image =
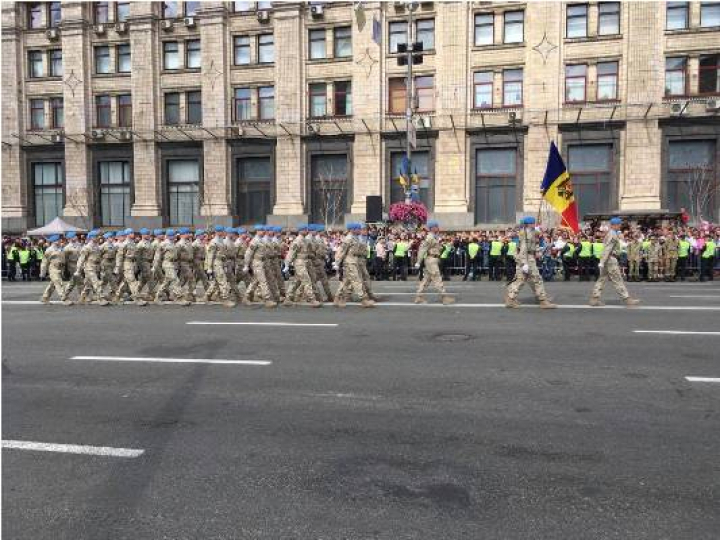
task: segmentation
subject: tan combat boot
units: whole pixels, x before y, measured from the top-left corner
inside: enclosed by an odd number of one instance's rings
[[[635,298],[630,298],[625,299],[625,302],[626,306],[631,307],[636,306],[640,304],[640,300]]]
[[[505,307],[508,308],[519,308],[521,305],[517,300],[508,296],[506,296],[505,301]]]
[[[591,298],[589,305],[593,307],[601,307],[605,305],[601,300],[600,298]]]
[[[456,300],[453,296],[447,295],[442,295],[441,297],[441,301],[443,305],[449,305],[454,304]]]
[[[539,307],[542,309],[553,309],[557,308],[557,305],[553,303],[548,299],[544,299],[539,302]]]
[[[147,305],[147,301],[142,298],[143,297],[138,297],[138,298],[135,302],[136,305],[143,307]]]
[[[287,298],[283,301],[282,305],[286,307],[292,307],[294,306],[294,302],[288,298]]]
[[[417,304],[426,304],[427,302],[427,300],[421,295],[417,295],[414,300],[414,303]]]
[[[236,307],[236,305],[237,305],[235,301],[228,299],[227,299],[223,302],[223,306],[231,308]]]
[[[371,308],[375,306],[375,302],[369,298],[363,298],[361,301],[361,306],[364,308]]]
[[[341,298],[336,296],[335,300],[334,301],[334,306],[337,307],[342,308],[346,307],[346,303],[345,299]]]
[[[41,299],[41,303],[45,304],[49,304],[50,302],[49,298],[45,297],[42,297]]]
[[[323,307],[323,303],[318,301],[319,300],[312,300],[309,305],[314,308],[319,308]]]
[[[267,308],[276,308],[278,304],[276,303],[278,302],[271,301],[267,301],[264,303],[264,307]]]

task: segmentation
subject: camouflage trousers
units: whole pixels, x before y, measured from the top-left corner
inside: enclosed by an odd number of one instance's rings
[[[660,269],[660,265],[659,261],[648,261],[647,266],[648,264],[648,280],[656,280],[661,278],[662,274]]]
[[[325,296],[328,301],[332,301],[333,297],[328,276],[325,267],[325,260],[315,260],[313,264],[314,274],[315,283],[320,283],[320,289],[324,292]]]
[[[276,257],[269,260],[269,273],[272,278],[275,297],[279,300],[286,296],[285,284],[282,272],[282,266],[280,260]]]
[[[211,269],[213,276],[209,282],[209,286],[206,291],[206,296],[209,301],[215,293],[218,293],[223,300],[228,300],[230,296],[230,285],[228,281],[228,277],[226,271],[226,266],[225,261],[215,260]]]
[[[156,278],[152,271],[152,263],[149,261],[141,261],[139,264],[139,290],[142,292],[146,287],[148,295],[153,295],[157,285]]]
[[[252,282],[246,293],[247,299],[252,299],[253,295],[258,291],[263,301],[267,302],[277,300],[277,298],[273,292],[272,283],[271,285],[269,274],[266,270],[267,268],[266,262],[261,260],[253,260],[251,264],[252,274]]]
[[[316,294],[312,275],[310,269],[313,264],[306,259],[296,259],[294,262],[294,277],[287,290],[286,299],[294,301],[298,301],[299,296],[308,302],[312,302],[316,300]]]
[[[419,282],[417,290],[417,295],[421,295],[430,285],[443,295],[446,292],[439,266],[439,259],[436,257],[426,257],[424,261],[423,279]]]
[[[140,283],[137,279],[136,275],[137,269],[137,265],[134,260],[126,261],[123,264],[122,272],[119,284],[115,293],[116,299],[121,300],[123,295],[126,291],[130,291],[130,295],[133,300],[138,300],[140,293]]]
[[[628,260],[628,278],[633,279],[640,280],[640,260]]]
[[[353,294],[361,299],[365,299],[369,297],[368,291],[364,285],[360,266],[365,264],[364,259],[356,260],[350,260],[346,259],[343,266],[343,279],[336,293],[336,299],[345,299]]]
[[[196,287],[196,283],[193,263],[185,261],[180,261],[177,266],[178,272],[178,278],[180,286],[183,290],[186,297],[194,299]]]
[[[613,285],[620,298],[624,300],[630,297],[621,274],[619,265],[616,258],[610,257],[606,262],[604,268],[601,269],[599,277],[595,283],[592,293],[592,299],[600,299],[606,281],[609,279]]]
[[[44,300],[49,300],[55,291],[61,299],[65,299],[65,285],[62,278],[64,273],[59,269],[50,268],[48,274],[50,281],[43,293],[42,298]]]
[[[522,268],[523,264],[518,262],[516,265],[515,276],[508,286],[507,295],[509,299],[515,300],[527,280],[529,282],[537,299],[541,301],[547,300],[547,295],[544,288],[544,284],[534,259],[530,258],[527,263],[529,268],[528,274],[522,272]]]
[[[675,278],[676,274],[678,258],[677,256],[670,256],[665,258],[664,264],[665,276],[667,278]]]
[[[114,265],[106,263],[101,263],[101,268],[100,277],[103,288],[107,288],[107,296],[111,296],[114,294],[117,287],[117,280],[114,274]]]
[[[80,297],[87,298],[90,293],[95,297],[95,300],[101,300],[105,299],[103,292],[102,282],[99,277],[97,269],[93,266],[86,266],[84,269],[85,278],[83,287]]]
[[[64,292],[63,299],[64,300],[68,298],[70,293],[76,288],[81,288],[83,284],[83,276],[75,276],[76,272],[73,270],[70,274],[69,279],[65,286]]]
[[[156,290],[155,299],[157,301],[161,299],[163,294],[170,292],[176,301],[182,298],[183,294],[175,264],[172,262],[164,262],[162,265],[163,278]]]

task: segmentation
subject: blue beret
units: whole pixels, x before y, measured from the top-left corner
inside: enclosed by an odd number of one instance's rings
[[[65,234],[65,237],[69,239],[76,238],[76,236],[77,236],[75,232],[72,231]]]
[[[283,229],[283,227],[281,226],[274,226],[273,229],[275,233],[282,233]]]
[[[117,237],[124,236],[127,234],[126,230],[119,230],[115,232],[115,236]]]
[[[197,236],[200,236],[205,234],[205,230],[203,229],[196,229],[194,234]]]
[[[225,228],[221,225],[217,225],[215,226],[214,227],[214,231],[217,232],[224,232]]]
[[[536,223],[536,219],[534,217],[530,216],[526,216],[521,220],[521,224],[528,225],[532,225]]]
[[[97,231],[93,230],[92,230],[87,234],[87,238],[95,238],[97,235]]]
[[[367,228],[367,224],[363,222],[358,222],[357,225],[358,229]]]
[[[181,235],[185,235],[190,234],[190,229],[186,227],[180,227],[177,232]]]
[[[114,235],[114,233],[112,232],[106,232],[103,236],[103,238],[108,239],[113,237]]]
[[[226,227],[225,232],[229,234],[237,234],[237,229],[236,229],[232,227]]]
[[[134,229],[130,228],[128,228],[125,230],[125,234],[130,235],[135,233]]]
[[[60,235],[54,234],[56,235],[52,235],[47,238],[49,242],[56,242],[60,239]]]
[[[297,227],[296,227],[298,231],[305,231],[312,230],[312,225],[306,224],[298,224]]]
[[[142,235],[146,235],[150,234],[150,233],[149,229],[145,228],[141,228],[139,231],[140,234]]]
[[[158,236],[163,235],[164,233],[163,229],[154,229],[153,231],[153,235]]]
[[[618,225],[622,224],[622,219],[618,217],[614,217],[610,219],[610,224],[613,225]]]
[[[354,222],[349,222],[351,223],[346,224],[346,229],[350,231],[355,230],[356,230],[359,228],[358,224]]]
[[[427,227],[431,228],[434,227],[439,227],[439,222],[436,220],[429,220],[427,223]]]
[[[173,229],[168,229],[165,233],[166,236],[175,236],[176,233],[175,232]]]
[[[242,227],[238,227],[236,230],[238,234],[244,234],[248,231],[246,229]]]

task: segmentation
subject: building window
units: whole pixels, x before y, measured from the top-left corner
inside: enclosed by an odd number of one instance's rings
[[[130,2],[125,1],[123,2],[117,2],[116,7],[116,22],[126,22],[130,14]]]
[[[429,112],[434,111],[435,107],[434,96],[434,76],[420,76],[415,78],[415,89],[417,101],[417,112]]]
[[[186,67],[190,69],[199,69],[201,66],[201,44],[200,40],[191,40],[186,42]]]
[[[186,225],[193,225],[195,218],[199,213],[200,164],[198,160],[174,159],[167,162],[167,169],[169,204],[169,221],[171,226]]]
[[[54,77],[63,77],[63,72],[62,51],[63,50],[59,49],[49,51],[49,76]]]
[[[199,1],[184,1],[185,16],[192,17],[196,16],[198,7],[199,7],[200,3]]]
[[[109,22],[109,2],[94,2],[94,18],[95,24],[105,24]]]
[[[477,149],[475,171],[476,175],[475,190],[475,223],[514,223],[516,218],[516,201],[518,185],[517,170],[517,149],[498,148],[496,149]]]
[[[701,2],[700,23],[700,27],[715,27],[720,26],[720,3],[716,2]]]
[[[58,27],[61,22],[61,2],[50,2],[49,7],[49,27],[54,28]]]
[[[688,28],[689,10],[689,6],[688,2],[668,2],[666,6],[666,30],[679,30]]]
[[[42,28],[42,3],[27,3],[27,8],[28,28],[33,29]]]
[[[405,112],[407,106],[406,78],[393,78],[389,80],[389,112],[399,114]]]
[[[132,102],[131,95],[127,94],[117,96],[118,114],[118,126],[128,128],[132,126]]]
[[[587,66],[584,64],[580,64],[576,65],[568,65],[565,69],[565,101],[569,103],[574,102],[584,102],[586,98]]]
[[[237,13],[247,12],[251,11],[251,2],[243,0],[236,0],[233,4],[233,11]]]
[[[28,51],[28,67],[29,77],[34,78],[43,77],[43,55],[41,51]]]
[[[110,52],[108,46],[103,46],[94,48],[95,58],[95,72],[98,74],[106,74],[110,73]]]
[[[129,44],[124,44],[117,47],[117,71],[121,73],[129,73],[131,70],[131,49]]]
[[[716,215],[717,207],[720,201],[716,195],[712,196],[713,190],[717,195],[718,181],[716,167],[716,149],[714,140],[694,140],[690,141],[669,141],[668,169],[663,207],[675,212],[683,208],[687,209],[696,219],[701,216],[706,219]],[[691,197],[691,194],[702,192],[712,195],[708,197]]]
[[[130,198],[130,165],[128,161],[102,161],[98,163],[99,171],[100,203],[101,222],[103,227],[124,226],[130,214],[131,203]]]
[[[397,53],[398,49],[398,45],[407,43],[407,23],[402,21],[398,22],[389,22],[389,53]]]
[[[686,79],[687,61],[685,57],[666,57],[665,82],[665,97],[676,96],[682,96],[686,95]]]
[[[322,117],[327,115],[327,98],[326,83],[321,83],[319,84],[313,84],[309,85],[309,104],[310,108],[309,112],[309,116],[314,117]]]
[[[524,11],[516,11],[512,12],[504,12],[504,43],[522,43],[524,40]]]
[[[235,121],[251,120],[251,113],[252,110],[251,105],[251,92],[250,88],[237,88],[234,93],[235,107]]]
[[[348,116],[352,115],[352,83],[349,81],[345,81],[341,82],[339,81],[334,83],[334,96],[335,116]]]
[[[111,98],[107,95],[101,95],[95,97],[96,111],[96,127],[105,128],[111,126],[112,122]]]
[[[192,91],[186,93],[187,115],[187,124],[202,124],[202,100],[201,91]]]
[[[234,65],[250,65],[250,38],[246,36],[236,36],[234,39]]]
[[[423,51],[434,50],[434,30],[435,28],[434,19],[426,19],[416,21],[416,30],[415,41],[423,43]]]
[[[273,34],[265,34],[258,36],[258,63],[264,64],[265,63],[274,63],[274,38]]]
[[[272,184],[273,174],[271,157],[262,157],[243,158],[237,160],[238,173],[237,194],[237,212],[241,223],[265,223],[267,216],[272,213]]]
[[[269,1],[258,1],[257,4],[257,9],[260,10],[268,10],[272,9],[273,2]]]
[[[611,202],[612,157],[612,145],[606,144],[593,144],[589,145],[569,145],[568,150],[569,162],[568,166],[573,183],[575,196],[578,206],[580,218],[589,213],[608,212],[613,210]]]
[[[179,6],[177,1],[167,1],[163,3],[163,18],[168,19],[173,19],[178,18],[180,13]]]
[[[620,33],[620,2],[599,2],[598,35],[615,35]]]
[[[35,226],[43,226],[62,214],[63,208],[63,190],[64,178],[62,163],[58,162],[32,163],[32,174],[34,193]]]
[[[720,54],[713,55],[701,55],[699,59],[699,86],[698,90],[700,94],[720,94]]]
[[[523,102],[523,69],[507,69],[503,71],[503,106],[507,107],[516,106],[522,106]]]
[[[494,74],[492,71],[474,72],[474,108],[492,108],[493,104],[493,84]]]
[[[264,120],[270,120],[275,118],[275,95],[273,86],[269,86],[267,87],[261,87],[258,89],[259,119]]]
[[[476,46],[491,45],[494,43],[494,15],[491,13],[482,13],[480,14],[476,14],[474,20],[474,42]]]
[[[30,125],[32,130],[38,130],[45,129],[45,106],[44,100],[40,99],[31,99],[30,102]]]
[[[310,59],[322,59],[326,58],[326,33],[325,29],[317,29],[313,30],[309,30],[309,55]]]
[[[163,42],[163,66],[165,70],[176,70],[180,68],[178,42]]]
[[[64,127],[64,101],[62,97],[56,97],[50,99],[51,116],[52,127],[56,129],[60,129]]]
[[[602,62],[597,64],[597,101],[618,100],[618,62]]]
[[[165,125],[176,125],[180,123],[180,94],[176,92],[171,93],[166,93],[164,97],[164,111]]]
[[[326,155],[312,155],[311,162],[311,217],[313,222],[328,225],[336,225],[342,222],[347,208],[348,195],[347,176],[347,155]]]
[[[588,18],[588,6],[584,4],[577,5],[568,5],[566,14],[566,38],[579,38],[587,36]]]
[[[411,171],[412,174],[417,174],[419,182],[419,190],[418,195],[421,201],[427,208],[431,208],[431,180],[429,172],[429,152],[426,151],[412,152]],[[390,200],[391,204],[398,202],[404,202],[405,198],[405,192],[403,187],[398,180],[400,176],[402,160],[405,156],[405,152],[393,152],[391,155],[391,167],[392,167],[390,180],[391,184],[390,193]]]
[[[334,29],[334,58],[347,58],[352,56],[352,36],[351,27],[339,27]]]

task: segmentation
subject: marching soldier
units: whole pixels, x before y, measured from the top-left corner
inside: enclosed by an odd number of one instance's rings
[[[212,240],[208,243],[206,251],[205,267],[208,274],[210,286],[206,293],[207,301],[211,299],[217,289],[223,302],[226,307],[235,307],[236,303],[230,299],[230,289],[226,272],[227,254],[226,231],[225,227],[219,225],[215,227],[215,234]]]
[[[191,302],[195,302],[196,283],[194,277],[194,267],[195,261],[194,248],[192,245],[192,234],[189,228],[183,227],[178,229],[180,240],[175,244],[178,252],[178,263],[177,267],[179,280],[181,288],[185,291],[185,298]]]
[[[549,301],[545,291],[542,278],[538,270],[535,256],[538,248],[538,242],[534,226],[536,221],[534,217],[529,216],[522,219],[520,223],[523,227],[519,233],[519,246],[516,256],[516,268],[513,280],[508,286],[505,302],[507,308],[518,308],[521,304],[517,301],[517,297],[526,280],[529,280],[541,308],[546,309],[556,308],[557,306]]]
[[[49,277],[50,281],[44,291],[41,300],[42,303],[49,303],[53,292],[57,292],[61,300],[67,305],[72,305],[72,302],[68,300],[65,291],[65,285],[63,281],[63,274],[65,270],[66,256],[63,247],[63,238],[59,235],[52,235],[47,239],[51,243],[46,251],[40,269],[40,278]]]
[[[115,292],[117,283],[114,273],[115,263],[115,245],[114,240],[115,234],[112,232],[106,232],[103,236],[104,240],[100,248],[101,255],[100,268],[100,277],[102,285],[105,291],[105,296],[109,298],[113,296]]]
[[[437,237],[439,233],[439,225],[437,221],[431,220],[426,224],[430,230],[425,236],[420,246],[415,267],[418,271],[423,263],[424,269],[423,276],[418,285],[415,301],[416,304],[426,303],[423,293],[429,284],[433,287],[440,293],[442,303],[446,305],[454,303],[454,298],[446,294],[445,288],[440,270],[440,257],[443,251],[443,247]]]
[[[237,274],[237,266],[243,263],[238,263],[238,247],[237,243],[239,236],[237,228],[227,227],[226,232],[225,244],[226,246],[226,273],[230,295],[235,298],[237,302],[242,302],[242,295],[239,290],[238,283],[236,278]]]
[[[152,270],[152,266],[156,245],[151,236],[150,229],[143,228],[139,230],[142,239],[137,243],[138,259],[138,277],[139,285],[138,289],[144,300],[152,300],[152,296],[156,285],[154,276]],[[154,232],[159,236],[163,231],[157,228]],[[147,287],[147,293],[142,292]]]
[[[359,274],[364,288],[368,297],[374,302],[378,300],[372,290],[372,284],[367,267],[368,254],[370,250],[368,243],[368,229],[366,223],[360,223],[359,234],[357,238],[357,243],[355,249]],[[410,254],[409,251],[405,254],[408,262],[410,259]],[[408,250],[409,250],[409,243],[408,244]]]
[[[240,283],[244,283],[246,296],[251,283],[251,277],[248,273],[244,271],[245,262],[245,257],[247,249],[247,229],[240,227],[237,230],[239,235],[235,243],[235,246],[237,250],[236,257],[236,270],[235,281],[239,292]],[[244,298],[241,297],[244,304]]]
[[[76,273],[80,274],[84,274],[84,284],[79,299],[79,303],[85,303],[89,293],[92,294],[99,305],[105,306],[109,303],[103,292],[102,282],[99,277],[99,270],[102,254],[100,247],[97,243],[98,231],[90,231],[87,236],[86,243],[81,250],[78,260]]]
[[[286,293],[284,279],[282,273],[283,245],[281,240],[282,227],[275,225],[272,229],[273,234],[270,238],[270,246],[268,262],[270,271],[269,275],[272,279],[275,298],[278,303],[284,301]]]
[[[266,308],[273,308],[278,306],[271,291],[267,276],[265,255],[268,245],[265,234],[265,226],[256,224],[255,229],[256,233],[254,238],[250,242],[246,251],[243,270],[246,273],[252,271],[253,282],[250,287],[246,292],[246,303],[250,302],[255,291],[258,290]]]
[[[69,277],[68,283],[66,284],[65,293],[66,300],[72,291],[77,287],[82,287],[83,283],[82,272],[78,273],[78,266],[77,264],[82,246],[78,243],[76,232],[69,232],[64,236],[69,242],[65,245],[64,250],[66,258],[66,271]]]
[[[176,267],[178,259],[178,250],[174,241],[175,231],[169,228],[165,233],[165,240],[160,244],[156,250],[154,258],[152,272],[158,274],[162,268],[163,279],[157,288],[155,299],[155,304],[162,304],[162,296],[169,291],[173,296],[176,303],[183,306],[188,306],[192,303],[183,298],[183,291],[180,285]]]
[[[326,264],[328,253],[328,247],[324,239],[321,234],[324,230],[324,226],[319,224],[311,225],[310,232],[315,234],[309,234],[308,236],[311,240],[313,247],[312,254],[312,258],[314,273],[313,277],[315,280],[314,284],[319,283],[325,295],[325,299],[329,302],[333,302],[334,298],[330,286],[329,280],[326,269]],[[316,288],[316,294],[319,294],[320,290]]]
[[[360,225],[356,223],[349,223],[347,226],[348,233],[343,240],[338,249],[333,266],[334,270],[338,271],[341,264],[343,265],[343,276],[341,284],[336,293],[335,298],[335,305],[338,307],[345,307],[346,303],[346,296],[353,293],[360,298],[362,307],[369,308],[374,306],[374,302],[369,296],[367,291],[364,287],[358,264],[365,264],[365,258],[364,254],[358,259],[359,248],[357,248],[358,242],[356,234],[360,229]]]
[[[137,279],[139,251],[134,240],[134,230],[129,228],[121,232],[124,239],[117,248],[114,274],[118,276],[119,283],[115,297],[116,302],[121,303],[126,290],[129,290],[131,299],[139,306],[144,306],[148,303],[140,296],[140,283]]]
[[[605,283],[609,278],[618,294],[628,307],[634,306],[640,303],[639,299],[631,298],[624,283],[617,259],[617,255],[620,251],[620,242],[618,233],[622,224],[622,219],[615,217],[610,220],[610,228],[606,234],[604,241],[604,247],[602,256],[598,264],[600,275],[594,286],[590,301],[591,306],[598,307],[604,305],[601,298]]]
[[[308,229],[308,225],[300,225],[298,228],[298,234],[291,244],[285,259],[285,263],[288,268],[294,267],[294,281],[295,285],[292,288],[296,297],[298,296],[302,297],[313,307],[317,308],[322,307],[322,303],[317,300],[315,296],[312,278],[309,269],[309,265],[313,265],[310,253],[312,248],[310,242],[307,238]],[[284,306],[293,306],[295,302],[290,298],[290,287],[284,301]]]
[[[202,286],[203,294],[203,298],[207,298],[207,292],[209,288],[209,284],[205,270],[206,244],[206,231],[203,229],[197,229],[195,232],[195,238],[192,243],[193,253],[193,281],[192,290],[195,291],[197,287],[198,281]]]

